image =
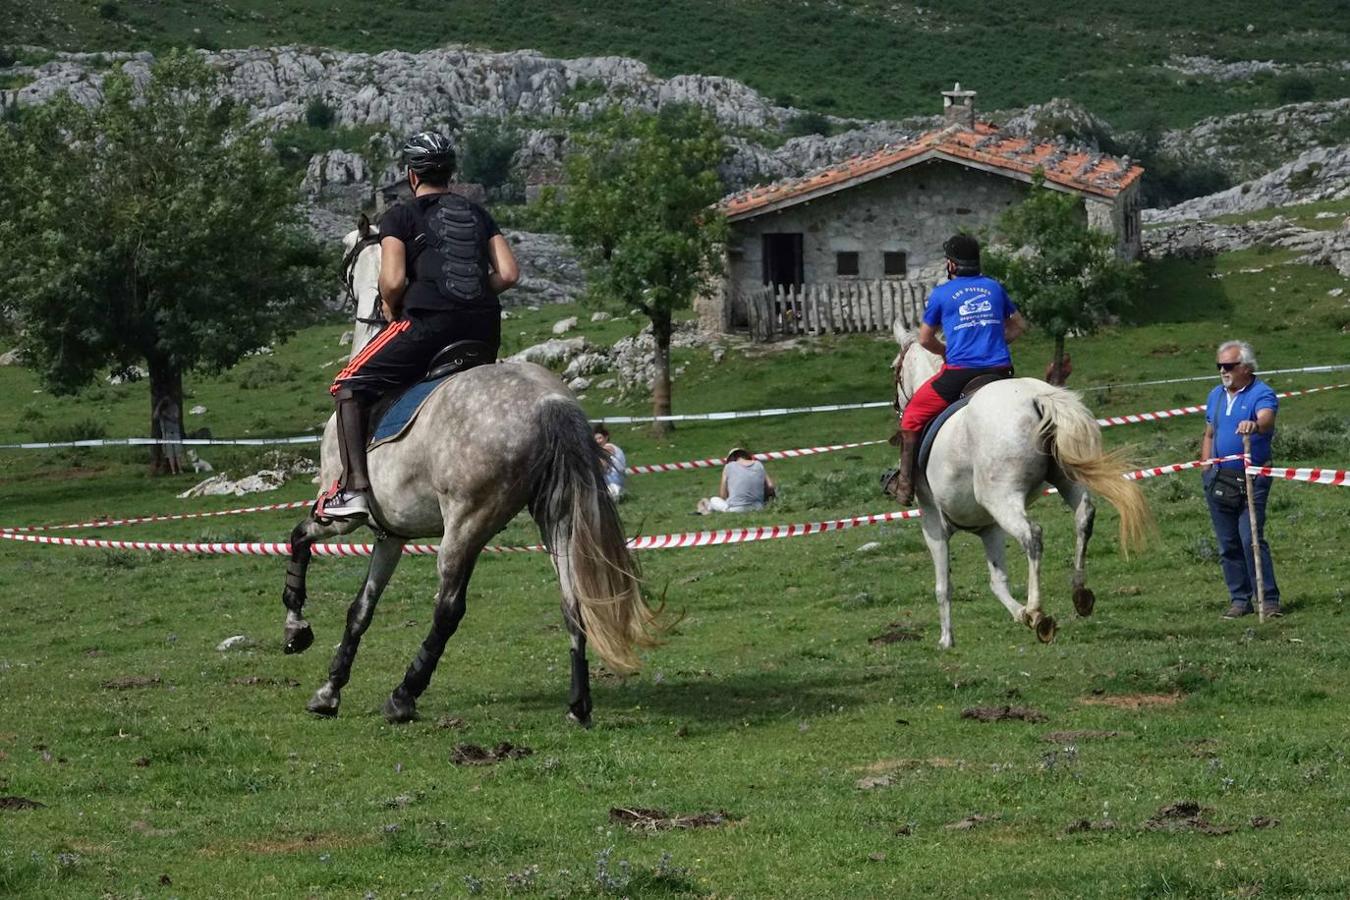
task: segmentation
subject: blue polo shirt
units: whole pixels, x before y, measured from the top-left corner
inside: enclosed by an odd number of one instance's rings
[[[934,288],[928,300],[922,320],[931,327],[942,330],[947,349],[946,364],[954,368],[987,368],[1011,365],[1011,356],[1004,335],[1004,322],[1017,311],[1002,285],[994,279],[982,275],[958,276]]]
[[[1208,396],[1205,419],[1214,429],[1213,456],[1220,457],[1244,452],[1242,436],[1235,431],[1238,423],[1245,420],[1256,420],[1257,412],[1264,409],[1278,411],[1278,399],[1272,388],[1258,379],[1254,380],[1235,395],[1230,395],[1222,384],[1216,386]],[[1252,433],[1251,438],[1252,465],[1265,465],[1270,462],[1272,440],[1275,431],[1273,427],[1269,433]],[[1242,469],[1241,459],[1219,464],[1223,468]]]

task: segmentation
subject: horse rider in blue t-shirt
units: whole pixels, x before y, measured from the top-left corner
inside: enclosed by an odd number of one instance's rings
[[[903,507],[912,504],[914,487],[913,472],[920,435],[925,425],[958,399],[969,382],[978,376],[992,374],[1011,376],[1013,372],[1009,343],[1025,332],[1026,324],[999,281],[981,274],[979,242],[973,237],[958,233],[943,244],[949,280],[935,288],[928,299],[918,337],[920,346],[944,359],[941,369],[915,392],[903,411],[899,435],[901,446],[899,469],[890,489]],[[946,343],[936,335],[940,328]]]
[[[1202,442],[1202,459],[1244,454],[1244,436],[1249,436],[1252,452],[1249,460],[1236,459],[1204,467],[1203,481],[1207,503],[1219,547],[1221,568],[1230,597],[1230,605],[1222,617],[1232,619],[1252,613],[1257,578],[1252,549],[1251,518],[1245,498],[1245,465],[1264,466],[1270,463],[1278,399],[1273,389],[1255,376],[1257,361],[1249,343],[1233,340],[1220,345],[1216,354],[1221,383],[1209,393],[1206,410],[1206,426]],[[1265,510],[1272,479],[1266,475],[1252,478],[1251,498],[1257,525],[1257,537],[1261,555],[1264,617],[1282,616],[1280,594],[1268,545],[1264,537]]]

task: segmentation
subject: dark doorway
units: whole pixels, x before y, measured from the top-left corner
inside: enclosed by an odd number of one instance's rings
[[[762,235],[763,283],[776,287],[791,288],[799,287],[803,282],[803,235],[799,233],[767,233]]]

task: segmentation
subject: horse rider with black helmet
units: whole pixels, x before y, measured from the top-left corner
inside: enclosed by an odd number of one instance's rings
[[[321,501],[321,514],[326,518],[345,519],[368,516],[370,484],[366,465],[367,421],[371,405],[382,395],[421,380],[432,358],[447,345],[463,339],[486,343],[495,357],[501,341],[501,308],[496,296],[516,283],[519,276],[518,264],[496,223],[484,208],[448,191],[457,158],[448,139],[437,132],[420,132],[409,139],[402,150],[413,197],[389,209],[380,221],[381,251],[379,290],[387,325],[339,374],[329,390],[336,400],[338,438],[343,472],[342,480]]]
[[[974,237],[958,233],[943,243],[948,281],[934,288],[925,307],[917,343],[945,360],[940,370],[914,393],[904,410],[898,435],[901,447],[899,471],[886,489],[905,507],[913,502],[913,473],[920,435],[925,425],[958,399],[968,383],[978,376],[993,374],[1009,377],[1014,373],[1008,344],[1026,331],[1026,324],[1001,283],[980,273],[980,245]],[[936,336],[940,328],[946,342]]]

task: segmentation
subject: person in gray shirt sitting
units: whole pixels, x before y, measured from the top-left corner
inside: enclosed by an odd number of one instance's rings
[[[776,495],[778,488],[761,463],[746,448],[735,447],[728,453],[722,475],[718,496],[698,500],[697,512],[701,514],[712,512],[736,512],[762,509],[766,501]]]

